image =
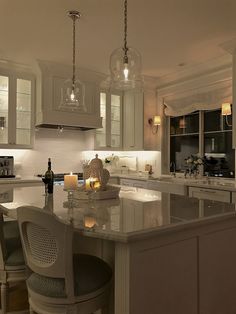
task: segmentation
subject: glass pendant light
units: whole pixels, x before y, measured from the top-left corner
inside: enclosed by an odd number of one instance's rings
[[[84,99],[85,93],[85,86],[80,80],[76,79],[75,72],[75,22],[79,19],[81,15],[80,12],[72,10],[74,11],[68,11],[68,16],[72,19],[73,25],[73,35],[72,33],[73,41],[72,62],[72,78],[65,81],[62,88],[61,99],[60,105],[59,106],[60,110],[71,111],[82,111],[82,112],[86,111]]]
[[[137,89],[141,89],[143,84],[143,79],[141,74],[142,66],[141,56],[139,52],[135,49],[127,46],[127,0],[124,0],[124,46],[113,51],[110,58],[111,87],[116,89],[123,90]]]

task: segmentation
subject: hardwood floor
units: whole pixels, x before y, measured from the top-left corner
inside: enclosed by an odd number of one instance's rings
[[[8,301],[8,310],[9,312],[16,311],[25,310],[29,308],[28,301],[27,289],[25,283],[21,283],[10,287],[8,293],[9,298]]]

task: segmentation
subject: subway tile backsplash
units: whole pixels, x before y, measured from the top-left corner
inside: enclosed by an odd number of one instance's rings
[[[27,176],[31,176],[44,173],[47,168],[47,161],[49,156],[52,160],[52,167],[53,171],[58,173],[65,172],[81,172],[82,170],[83,163],[90,160],[96,156],[94,155],[98,152],[99,158],[104,159],[111,156],[118,156],[118,161],[117,166],[125,165],[134,171],[145,171],[145,164],[151,164],[153,169],[154,175],[160,175],[161,163],[161,153],[156,151],[144,151],[140,152],[130,151],[95,151],[91,150],[93,146],[93,131],[84,132],[80,131],[64,130],[62,133],[53,129],[39,129],[35,134],[35,143],[33,149],[0,149],[0,155],[5,156],[13,156],[15,165],[14,170],[14,175]]]

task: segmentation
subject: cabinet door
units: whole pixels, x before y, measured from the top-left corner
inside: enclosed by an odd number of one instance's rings
[[[195,187],[189,187],[189,195],[190,197],[194,197],[205,200],[204,199],[216,201],[227,202],[229,203],[231,198],[230,195],[231,192],[229,191],[225,191],[212,189],[208,189]]]
[[[216,232],[209,233],[199,238],[199,306],[199,313],[202,314],[224,314],[222,313],[232,314],[236,313],[236,300],[235,296],[236,286],[236,253],[235,248],[236,228],[225,230],[220,230]]]
[[[122,97],[120,93],[116,93],[100,92],[100,111],[102,119],[102,128],[96,130],[95,135],[95,149],[120,149],[122,146],[122,118],[121,120],[122,114]]]
[[[111,148],[119,148],[122,146],[121,139],[122,132],[121,131],[121,122],[122,124],[121,117],[122,110],[121,101],[121,95],[117,94],[111,94],[111,101],[110,120],[111,127],[110,140],[110,144]]]
[[[8,114],[9,110],[9,77],[7,76],[2,76],[1,74],[0,79],[0,144],[7,144],[8,142],[9,118]]]
[[[32,129],[33,121],[34,79],[32,75],[25,73],[20,73],[8,70],[0,70],[0,73],[6,73],[6,75],[0,75],[0,144],[2,148],[6,147],[21,148],[29,148],[32,144]]]
[[[16,139],[15,143],[18,145],[30,145],[31,143],[32,116],[33,86],[32,81],[28,79],[24,79],[18,78],[16,80]]]
[[[100,115],[102,119],[102,128],[96,129],[95,134],[95,148],[106,148],[107,144],[107,99],[106,95],[107,96],[105,92],[101,92],[100,95]]]
[[[125,92],[124,96],[123,117],[123,146],[124,150],[138,150],[143,149],[143,92],[136,93],[132,92]]]
[[[144,242],[139,241],[130,255],[130,314],[199,314],[198,309],[197,286],[197,242],[196,238],[192,238],[172,243],[162,245],[158,244],[158,240],[155,242],[150,239]],[[215,312],[208,312],[211,314]]]

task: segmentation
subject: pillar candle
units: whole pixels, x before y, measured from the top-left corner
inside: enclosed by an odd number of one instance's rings
[[[71,174],[69,175],[64,175],[64,188],[67,190],[73,190],[77,189],[78,185],[78,179],[77,175],[73,175],[71,171]]]

